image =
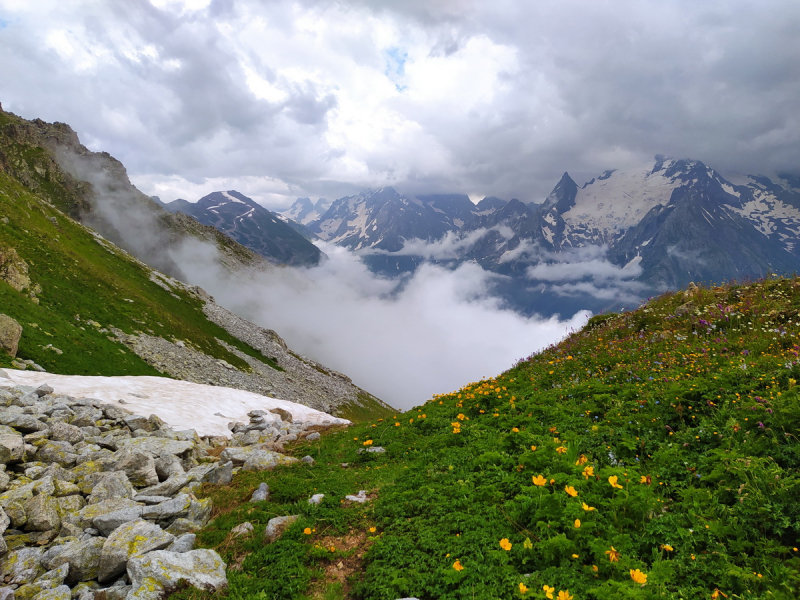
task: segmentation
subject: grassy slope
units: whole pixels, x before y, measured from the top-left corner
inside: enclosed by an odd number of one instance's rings
[[[214,338],[219,338],[266,362],[260,353],[232,337],[205,317],[200,300],[179,289],[169,291],[150,281],[151,270],[109,244],[102,246],[89,231],[39,199],[10,177],[0,174],[0,214],[8,218],[8,224],[0,222],[0,247],[14,248],[29,266],[29,277],[42,287],[38,304],[0,280],[0,311],[16,319],[24,328],[17,357],[33,360],[51,372],[66,374],[104,375],[160,375],[157,371],[121,344],[108,339],[110,332],[101,329],[113,326],[129,333],[141,331],[172,339],[183,339],[208,354],[225,360],[244,370],[250,370],[245,362],[222,347]],[[11,359],[2,355],[0,366],[10,366]],[[63,351],[61,355],[44,347],[49,344]],[[56,225],[48,217],[56,217]]]
[[[298,456],[310,452],[318,464],[238,476],[231,486],[206,490],[224,510],[199,537],[203,545],[219,548],[232,564],[230,598],[436,598],[546,598],[588,599],[651,598],[795,598],[800,585],[800,488],[799,418],[800,280],[775,279],[748,285],[666,295],[633,312],[592,319],[586,328],[493,379],[474,383],[391,419],[352,427],[296,449]],[[295,513],[303,516],[276,544],[261,544],[261,534],[269,517]],[[255,505],[245,502],[259,481],[270,482],[272,500]],[[256,525],[255,538],[233,540],[227,531],[246,519]],[[378,497],[366,505],[341,503],[345,493],[368,489]],[[321,507],[310,506],[305,500],[317,491],[328,494]],[[386,454],[357,453],[365,444],[386,447]],[[644,586],[631,578],[636,569],[648,577]],[[183,598],[203,595],[186,591]]]

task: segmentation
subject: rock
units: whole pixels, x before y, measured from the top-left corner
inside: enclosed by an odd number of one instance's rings
[[[76,461],[77,455],[74,450],[72,445],[68,442],[62,441],[49,441],[39,448],[37,452],[37,460],[46,463],[56,463],[63,467],[68,467],[74,465]]]
[[[199,531],[203,526],[185,518],[176,518],[170,526],[166,528],[166,531],[176,536],[179,536]]]
[[[244,446],[242,447],[229,447],[222,451],[220,455],[220,460],[224,462],[230,461],[237,465],[242,465],[252,455],[263,450],[261,448],[250,446]]]
[[[118,443],[120,447],[134,449],[149,452],[155,457],[164,454],[181,455],[193,449],[195,445],[191,442],[174,440],[156,437],[144,437],[142,438],[135,438],[121,439]]]
[[[346,495],[345,499],[350,501],[359,503],[363,503],[369,500],[366,494],[366,490],[361,490],[355,495]]]
[[[4,509],[11,522],[11,525],[16,529],[21,529],[27,524],[27,515],[24,508],[24,504],[19,501],[11,501],[6,504]]]
[[[11,412],[7,411],[0,411],[0,424],[6,425],[15,429],[23,433],[30,433],[49,429],[47,425],[32,415]]]
[[[139,507],[141,506],[132,500],[125,498],[110,498],[95,504],[88,505],[78,512],[65,515],[64,520],[77,526],[82,529],[93,526],[94,520],[101,515],[133,507]]]
[[[203,549],[180,553],[158,550],[129,560],[127,571],[134,589],[129,597],[133,599],[157,598],[159,593],[167,589],[173,589],[180,583],[185,582],[197,588],[219,593],[225,591],[228,586],[225,570],[226,565],[215,551]],[[152,591],[155,595],[147,595],[147,591]]]
[[[196,542],[196,534],[192,533],[187,533],[179,536],[175,540],[166,550],[177,553],[184,553],[193,550]]]
[[[56,509],[62,519],[62,527],[65,516],[72,513],[75,513],[83,509],[86,505],[85,499],[79,494],[70,495],[54,498],[56,503]]]
[[[41,560],[44,553],[44,548],[26,547],[22,547],[7,554],[0,563],[0,577],[6,584],[21,585],[33,582],[37,578],[46,571],[41,564]]]
[[[69,572],[66,581],[71,584],[96,579],[99,571],[100,558],[105,539],[101,537],[90,537],[89,539],[70,542],[50,548],[42,557],[41,561],[45,568],[54,569],[65,564],[69,564]]]
[[[169,500],[155,505],[143,507],[142,512],[143,519],[164,520],[176,517],[183,517],[188,514],[192,501],[189,495],[181,494],[175,498]]]
[[[56,500],[49,496],[43,494],[39,494],[25,501],[24,507],[27,518],[25,529],[29,531],[42,531],[57,530],[61,524],[61,520],[57,510]]]
[[[228,461],[215,467],[206,477],[203,481],[217,485],[228,485],[232,482],[233,466],[233,461]]]
[[[73,495],[80,494],[81,491],[79,486],[73,483],[66,481],[58,480],[54,480],[54,490],[52,495],[56,497],[63,497]]]
[[[311,456],[307,455],[300,459],[301,461],[302,462],[306,464],[313,465],[315,464],[315,460]]]
[[[309,497],[308,503],[314,505],[318,505],[321,503],[325,496],[325,494],[320,493],[318,494],[314,494],[310,499]]]
[[[98,481],[94,486],[90,495],[87,500],[88,504],[94,504],[110,498],[132,498],[135,494],[134,489],[124,472],[120,471],[113,471],[107,473],[97,474],[101,476]]]
[[[19,342],[23,329],[21,325],[14,319],[4,314],[0,314],[0,351],[13,358],[16,357]]]
[[[138,492],[142,495],[149,496],[168,496],[170,497],[187,484],[189,483],[190,479],[186,473],[175,473],[169,477],[166,481],[157,484],[143,489]]]
[[[247,535],[251,534],[254,530],[252,523],[248,522],[244,522],[231,529],[230,533],[235,537],[238,537],[243,535]]]
[[[142,519],[138,519],[119,527],[105,540],[101,553],[98,577],[98,581],[102,583],[125,571],[126,564],[133,557],[140,556],[152,551],[164,549],[174,541],[175,537],[154,524]]]
[[[133,590],[132,586],[123,584],[125,583],[118,580],[115,584],[108,588],[95,590],[90,600],[125,600],[132,591]],[[78,600],[82,600],[80,597]]]
[[[14,462],[18,462],[24,460],[25,456],[25,445],[21,435],[11,434],[0,434],[0,463],[6,464]]]
[[[203,526],[209,521],[213,508],[213,504],[210,498],[203,498],[205,499],[193,500],[191,503],[186,518],[188,520]]]
[[[284,422],[289,423],[293,423],[293,417],[292,413],[282,408],[273,408],[268,411],[271,413],[279,415]]]
[[[131,415],[124,417],[124,421],[131,431],[134,432],[138,430],[143,430],[147,432],[154,431],[156,428],[148,418],[140,415]]]
[[[262,482],[259,486],[253,493],[251,497],[250,502],[259,502],[268,500],[270,491],[268,484]]]
[[[49,436],[51,440],[56,441],[67,442],[71,444],[76,444],[83,441],[86,437],[84,433],[80,428],[70,424],[57,421],[50,423],[50,432]]]
[[[293,515],[287,516],[276,517],[269,520],[265,529],[264,538],[266,542],[273,542],[279,538],[287,528],[299,518],[299,515]]]
[[[173,454],[161,454],[155,461],[155,467],[160,481],[164,481],[174,474],[184,474],[184,470],[179,458]]]
[[[265,450],[261,450],[250,455],[243,465],[243,470],[251,470],[258,471],[270,469],[280,465],[286,465],[299,462],[298,459],[275,452]]]
[[[141,518],[143,511],[143,507],[138,506],[134,507],[130,507],[100,515],[92,521],[95,528],[105,536],[109,536],[120,527],[128,523]]]
[[[14,589],[9,587],[0,587],[0,600],[15,600]]]
[[[371,446],[373,447],[369,447],[365,450],[369,453],[385,453],[386,451],[384,447],[380,446]]]
[[[46,383],[44,383],[37,387],[35,391],[36,395],[40,397],[40,398],[53,393],[54,389]]]
[[[142,487],[151,486],[159,483],[159,478],[156,470],[154,458],[150,453],[130,448],[124,448],[115,454],[116,461],[115,468],[125,473],[133,486]]]
[[[71,589],[66,585],[61,585],[56,588],[42,591],[35,595],[32,600],[71,600]]]
[[[167,496],[152,496],[138,495],[134,497],[134,501],[149,505],[158,504],[170,500],[171,498]]]
[[[305,437],[306,440],[311,441],[315,441],[320,440],[321,436],[319,432],[314,432],[307,434]]]
[[[10,518],[2,508],[0,508],[0,535],[2,535],[7,529],[11,522]]]

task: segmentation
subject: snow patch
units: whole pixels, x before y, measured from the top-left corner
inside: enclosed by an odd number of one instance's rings
[[[176,430],[195,429],[200,435],[229,436],[228,423],[232,421],[249,422],[248,412],[254,410],[284,409],[291,413],[294,421],[320,425],[326,420],[333,424],[349,424],[350,422],[293,402],[272,398],[241,390],[200,384],[154,376],[127,376],[111,377],[59,375],[41,372],[1,369],[0,373],[5,372],[9,378],[0,377],[0,386],[9,387],[17,385],[38,386],[46,383],[52,387],[55,393],[80,398],[92,398],[117,405],[136,414],[147,416],[154,413]]]

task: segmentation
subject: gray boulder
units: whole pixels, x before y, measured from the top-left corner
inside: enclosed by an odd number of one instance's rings
[[[55,499],[49,496],[42,494],[31,497],[25,501],[24,507],[27,518],[25,529],[29,531],[43,531],[57,530],[61,524],[61,520],[57,510],[57,504]]]
[[[80,428],[70,424],[57,421],[49,423],[50,431],[49,436],[51,440],[56,441],[67,442],[71,444],[75,444],[84,441],[86,436]]]
[[[23,547],[10,552],[0,561],[0,578],[8,584],[15,585],[20,585],[31,583],[46,571],[41,565],[44,549],[35,547]]]
[[[184,470],[180,460],[175,454],[160,454],[155,461],[155,468],[160,481],[164,481],[174,474],[180,475],[184,474]]]
[[[125,473],[121,471],[114,471],[100,474],[99,481],[93,486],[92,491],[87,500],[88,504],[94,504],[110,498],[133,498],[135,492]]]
[[[151,486],[159,483],[159,479],[155,465],[155,460],[151,453],[131,448],[124,448],[115,454],[116,461],[115,466],[116,470],[124,471],[133,486],[142,487]]]
[[[175,540],[167,549],[169,552],[181,553],[188,552],[194,549],[194,546],[196,542],[196,534],[192,533],[187,533],[179,536]]]
[[[286,465],[299,462],[297,458],[284,455],[279,453],[266,450],[260,450],[251,454],[244,463],[243,469],[257,471],[268,470],[280,465]]]
[[[21,435],[10,433],[0,435],[0,463],[6,464],[14,462],[18,462],[24,460],[25,452],[25,444]]]
[[[69,442],[59,441],[49,441],[39,448],[36,454],[38,461],[45,463],[56,463],[63,467],[69,467],[75,464],[77,455],[72,446]]]
[[[16,357],[19,342],[23,329],[21,325],[14,319],[4,314],[0,314],[0,351],[13,358]]]
[[[53,589],[44,590],[35,595],[32,600],[71,600],[71,589],[66,585],[61,585]]]
[[[141,438],[132,438],[122,439],[118,441],[118,446],[124,448],[130,448],[148,452],[154,456],[158,456],[165,454],[181,455],[193,449],[195,444],[188,441],[181,441],[156,437],[143,437]]]
[[[52,570],[65,564],[69,564],[69,572],[66,581],[72,584],[97,578],[99,570],[100,558],[105,539],[101,537],[88,537],[88,539],[74,541],[50,548],[42,557],[41,561],[45,568]]]
[[[149,487],[139,490],[139,494],[145,496],[172,496],[191,481],[189,477],[186,473],[174,473],[165,481]]]
[[[147,506],[142,509],[142,515],[144,519],[159,520],[164,520],[177,517],[183,517],[187,515],[192,503],[190,496],[186,494],[181,494],[176,497],[167,501],[151,506]]]
[[[250,502],[259,502],[268,500],[270,492],[269,487],[267,483],[262,482],[259,486],[253,493],[251,497]]]
[[[225,591],[228,586],[225,570],[226,565],[216,551],[201,549],[182,553],[178,553],[161,550],[151,552],[142,556],[134,557],[129,560],[127,570],[133,589],[129,598],[140,600],[158,598],[164,590],[174,588],[180,583],[185,582],[197,588],[219,593]]]
[[[109,536],[121,526],[141,518],[144,507],[136,506],[126,508],[100,515],[92,521],[95,528],[100,531],[102,535]]]
[[[175,537],[154,524],[142,519],[138,519],[119,527],[106,539],[102,549],[98,576],[98,580],[102,583],[124,572],[128,561],[132,558],[156,550],[164,549],[174,541]]]
[[[232,482],[233,461],[228,461],[218,465],[206,476],[205,481],[217,485],[228,485]]]
[[[299,518],[299,515],[286,516],[276,517],[269,520],[265,529],[264,538],[266,542],[273,542],[279,538],[287,528]]]
[[[7,411],[0,411],[0,423],[13,428],[23,433],[31,433],[37,431],[48,430],[48,426],[40,420],[32,415]]]

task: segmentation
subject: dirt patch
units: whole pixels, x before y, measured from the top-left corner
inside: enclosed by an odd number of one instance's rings
[[[325,590],[331,585],[337,583],[341,585],[345,598],[350,598],[350,590],[352,586],[350,578],[353,574],[363,572],[363,556],[372,544],[366,532],[352,532],[344,536],[326,536],[318,539],[314,545],[327,549],[334,548],[336,552],[332,552],[329,560],[321,562],[320,567],[325,574],[312,585],[312,598],[321,598]]]

